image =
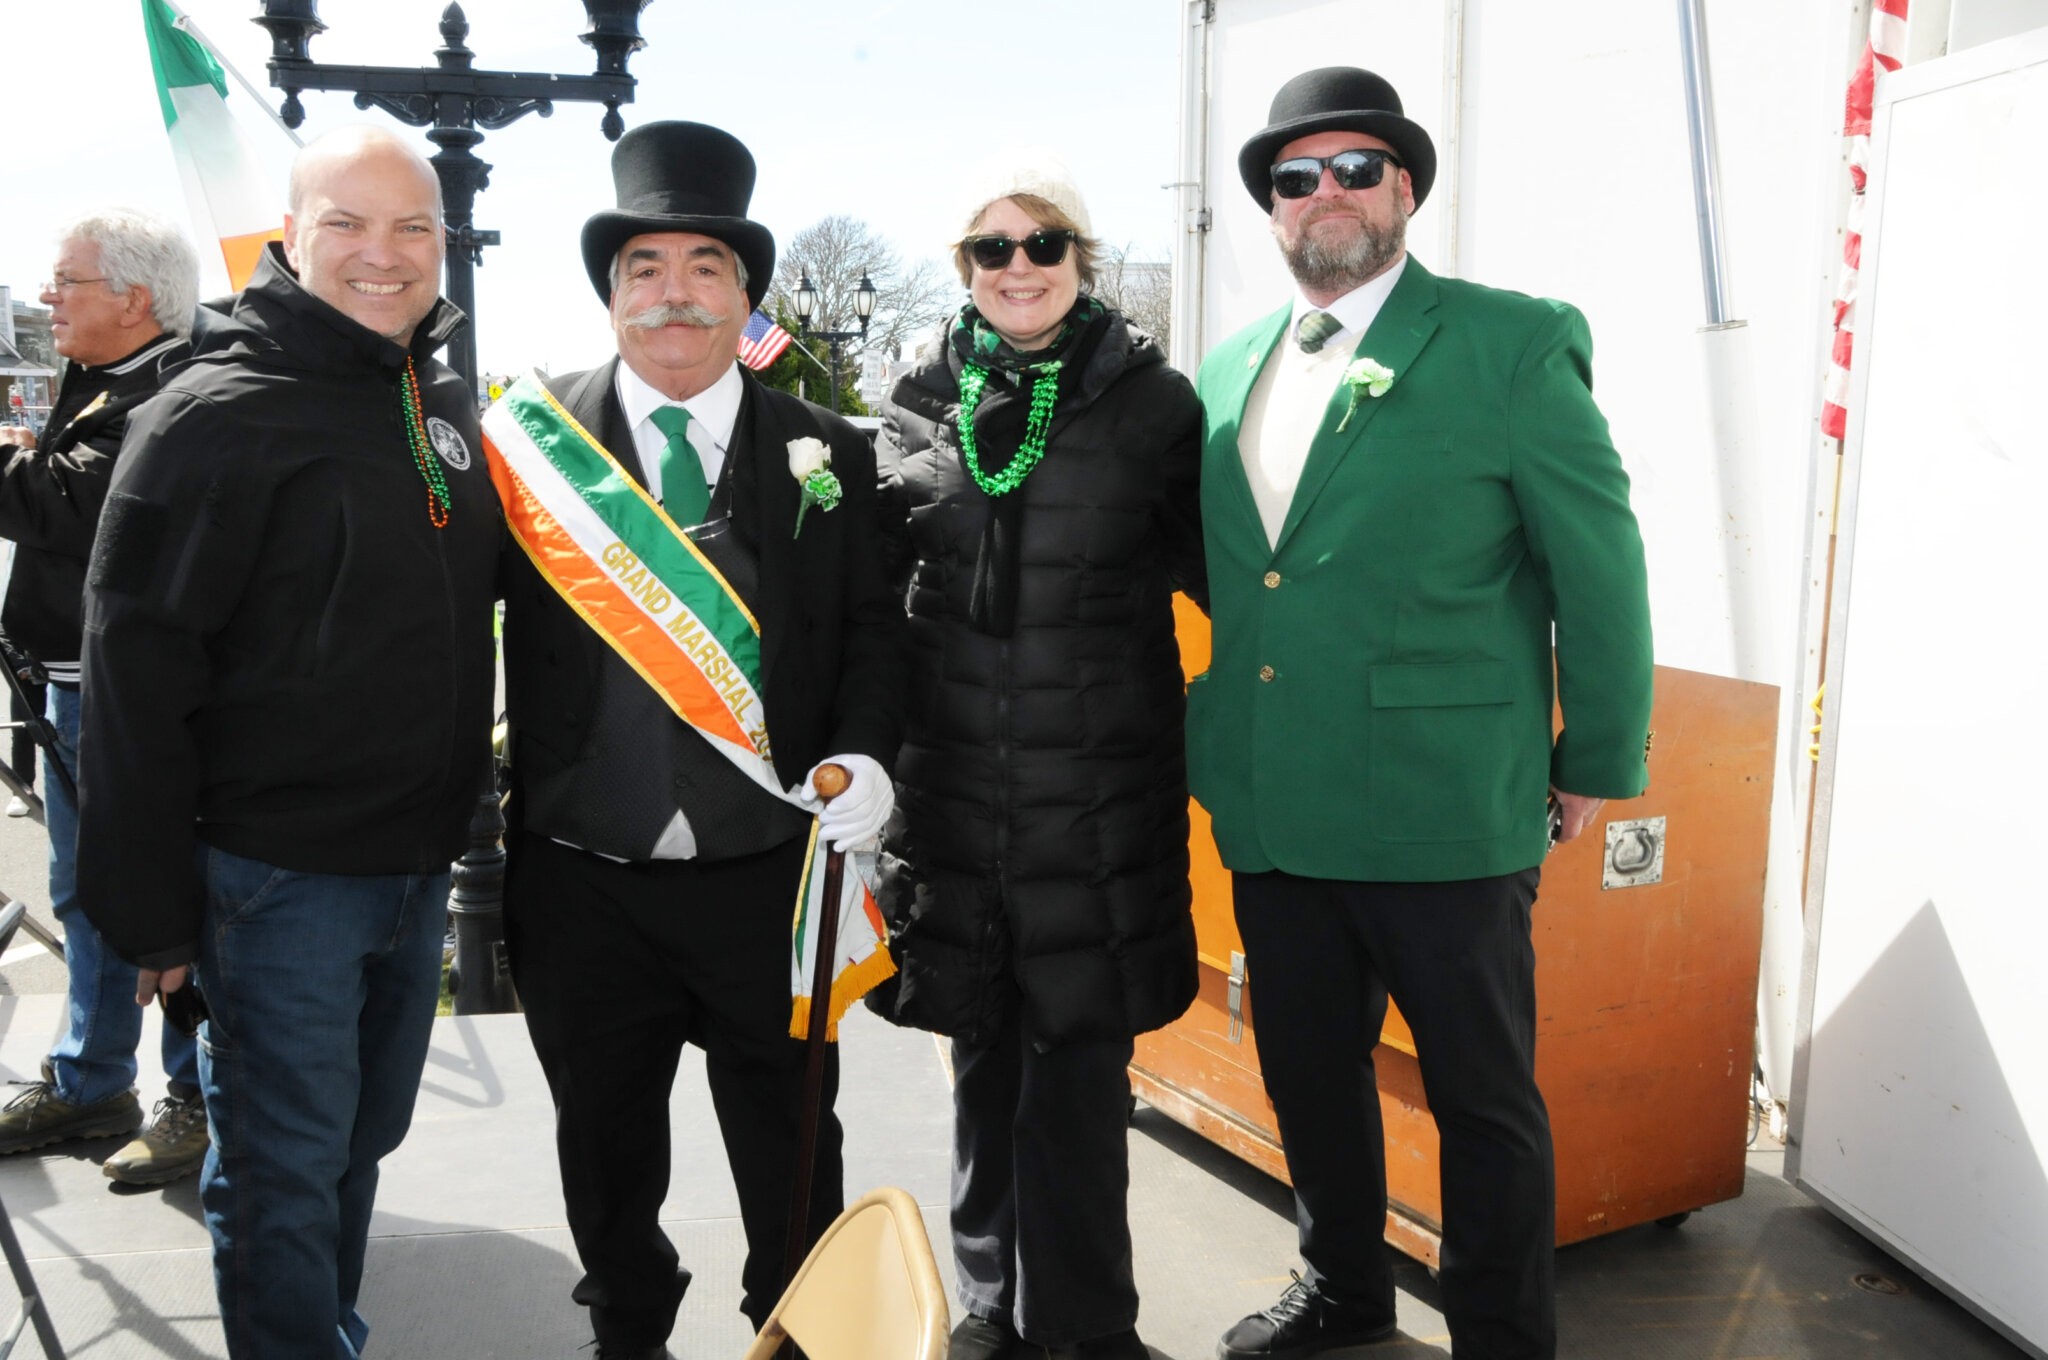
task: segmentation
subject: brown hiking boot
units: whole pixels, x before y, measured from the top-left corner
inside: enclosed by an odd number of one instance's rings
[[[11,1083],[25,1088],[0,1109],[0,1154],[14,1153],[70,1139],[125,1135],[134,1132],[142,1123],[141,1109],[133,1088],[89,1105],[74,1104],[58,1095],[53,1081],[47,1080]]]
[[[186,1099],[168,1095],[156,1104],[149,1128],[103,1162],[103,1174],[125,1185],[150,1185],[166,1183],[199,1170],[210,1143],[203,1098],[196,1094]]]

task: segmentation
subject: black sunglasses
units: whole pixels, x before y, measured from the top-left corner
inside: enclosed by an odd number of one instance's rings
[[[1275,195],[1286,200],[1308,197],[1316,191],[1324,169],[1328,167],[1337,185],[1348,190],[1370,189],[1381,183],[1387,163],[1403,169],[1402,164],[1391,152],[1377,149],[1355,149],[1320,158],[1305,156],[1290,158],[1271,165],[1269,174]]]
[[[1021,245],[1029,263],[1041,267],[1051,267],[1063,262],[1076,233],[1073,229],[1041,229],[1021,239],[999,234],[966,237],[964,242],[975,265],[987,271],[999,271],[1008,267],[1017,248]]]

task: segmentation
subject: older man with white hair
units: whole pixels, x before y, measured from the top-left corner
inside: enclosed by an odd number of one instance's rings
[[[14,663],[48,674],[48,716],[63,769],[50,769],[44,782],[51,908],[65,930],[69,1001],[64,1029],[45,1061],[43,1079],[29,1084],[0,1109],[0,1155],[79,1138],[139,1135],[103,1162],[106,1175],[134,1185],[167,1182],[197,1170],[208,1146],[194,1039],[166,1025],[160,1051],[169,1090],[146,1127],[134,1087],[142,1024],[132,1001],[137,970],[110,950],[78,909],[76,887],[77,766],[82,595],[97,523],[131,412],[160,389],[162,369],[188,355],[199,271],[193,248],[175,226],[156,217],[121,207],[81,215],[57,229],[57,256],[40,298],[50,309],[55,346],[69,363],[41,439],[27,427],[0,427],[0,536],[13,544],[0,619]]]
[[[269,246],[248,286],[130,430],[88,576],[81,766],[80,891],[85,911],[138,973],[137,998],[203,996],[201,1079],[215,1142],[200,1179],[228,1353],[237,1360],[342,1360],[360,1355],[369,1329],[356,1307],[380,1160],[402,1142],[413,1109],[435,1012],[449,875],[487,766],[493,681],[491,609],[502,526],[467,385],[431,357],[465,319],[437,295],[444,240],[437,179],[415,149],[377,128],[347,128],[308,145],[295,162],[283,243]]]

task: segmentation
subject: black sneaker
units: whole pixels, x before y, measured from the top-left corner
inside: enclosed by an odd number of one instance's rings
[[[1022,1351],[1021,1340],[1010,1324],[968,1313],[951,1333],[946,1360],[1006,1360]]]
[[[1217,1353],[1219,1360],[1299,1360],[1331,1349],[1372,1344],[1392,1338],[1397,1330],[1396,1324],[1330,1298],[1295,1272],[1293,1282],[1272,1307],[1242,1319],[1221,1338]]]

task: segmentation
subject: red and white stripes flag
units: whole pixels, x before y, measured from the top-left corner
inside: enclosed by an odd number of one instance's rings
[[[1850,143],[1851,200],[1847,217],[1842,264],[1834,305],[1834,334],[1828,371],[1825,377],[1821,418],[1823,434],[1839,439],[1845,437],[1862,240],[1861,227],[1864,208],[1875,86],[1878,70],[1895,71],[1903,64],[1906,48],[1908,0],[1873,0],[1869,35],[1847,92],[1844,133]]]
[[[788,332],[772,321],[759,309],[755,308],[743,333],[737,358],[750,369],[763,370],[770,366],[791,343],[792,338]]]

